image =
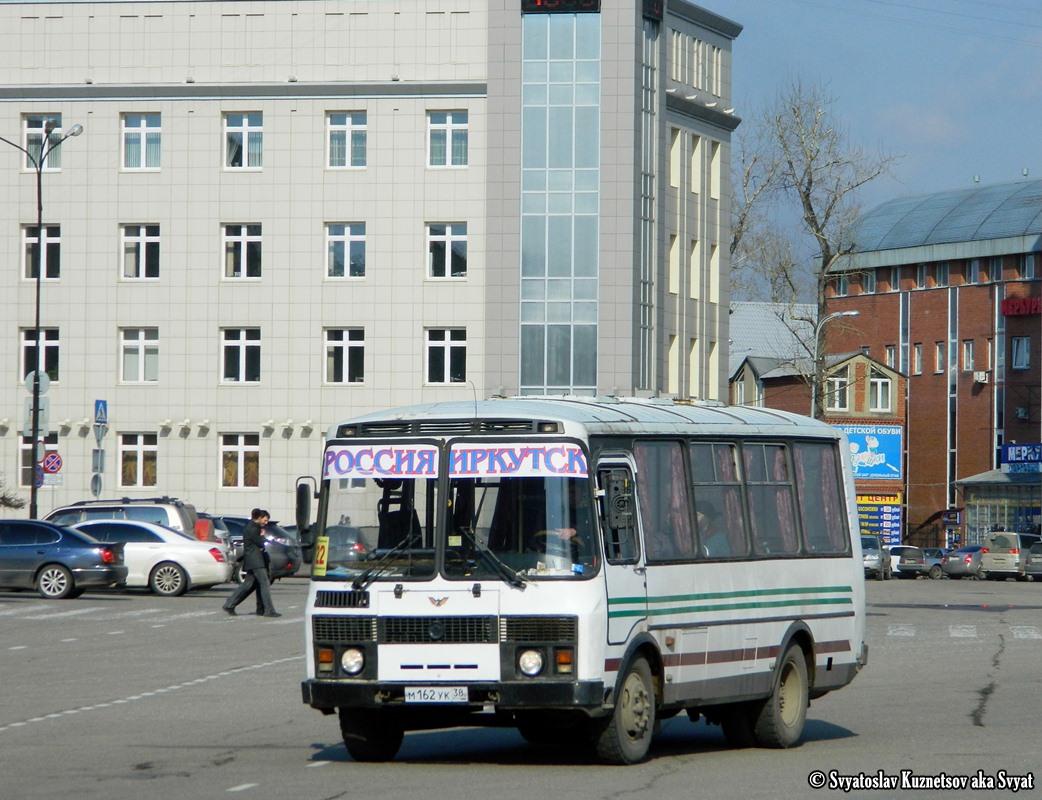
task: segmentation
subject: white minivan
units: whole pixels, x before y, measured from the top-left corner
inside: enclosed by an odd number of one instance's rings
[[[1002,580],[1012,577],[1022,581],[1027,579],[1025,572],[1025,557],[1028,550],[1034,545],[1042,541],[1042,535],[1005,531],[992,531],[986,535],[982,543],[981,568],[988,580]]]

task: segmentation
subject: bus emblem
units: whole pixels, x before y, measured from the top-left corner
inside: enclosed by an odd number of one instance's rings
[[[428,597],[429,601],[436,607],[440,607],[444,605],[448,600],[448,596],[439,598],[432,597]]]

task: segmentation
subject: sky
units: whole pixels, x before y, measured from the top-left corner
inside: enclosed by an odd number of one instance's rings
[[[860,198],[866,210],[895,197],[974,186],[975,176],[981,185],[1022,180],[1025,168],[1029,178],[1042,178],[1042,0],[694,0],[699,5],[742,25],[744,29],[732,45],[735,116],[749,118],[792,80],[821,85],[834,100],[833,113],[850,140],[874,155],[881,152],[899,157],[889,176],[870,183]]]

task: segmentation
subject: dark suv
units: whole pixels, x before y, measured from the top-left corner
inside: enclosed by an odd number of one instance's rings
[[[270,575],[272,580],[293,575],[299,570],[303,559],[301,547],[298,541],[287,531],[274,522],[269,522],[266,527],[267,539],[265,549],[270,558]],[[246,517],[222,516],[212,516],[216,527],[219,520],[229,531],[229,544],[234,550],[234,557],[242,556],[243,540],[243,529],[250,520]],[[233,574],[236,580],[243,580],[237,568]]]

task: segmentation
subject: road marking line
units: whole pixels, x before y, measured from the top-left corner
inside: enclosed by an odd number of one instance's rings
[[[951,625],[949,628],[949,636],[957,638],[976,638],[978,635],[977,626],[973,625]]]
[[[230,792],[238,792],[253,788],[259,785],[255,783],[249,783],[247,784],[242,784],[237,786],[231,787],[226,791]]]
[[[99,610],[103,607],[86,607],[69,611],[61,612],[56,612],[48,614],[26,616],[25,619],[32,620],[46,620],[78,616],[91,613]]]
[[[1038,626],[1010,626],[1010,629],[1016,639],[1042,639],[1042,634]]]
[[[914,625],[902,624],[893,624],[888,625],[887,636],[904,637],[914,637],[916,634],[916,628]]]

